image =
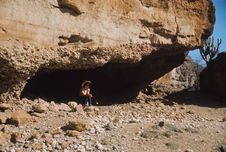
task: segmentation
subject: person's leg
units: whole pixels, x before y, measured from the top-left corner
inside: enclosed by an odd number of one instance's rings
[[[92,100],[90,96],[89,99],[89,106],[92,106]]]
[[[85,105],[88,106],[89,106],[89,97],[85,96],[84,97]]]

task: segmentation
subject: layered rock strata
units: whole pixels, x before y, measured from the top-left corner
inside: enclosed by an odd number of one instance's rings
[[[36,0],[32,1],[28,0],[0,0],[0,61],[1,65],[0,70],[0,101],[6,101],[15,98],[19,98],[24,87],[27,83],[29,79],[39,71],[70,70],[84,70],[97,68],[109,64],[123,64],[127,64],[131,67],[142,69],[142,74],[148,71],[153,75],[149,82],[164,74],[182,63],[184,58],[183,53],[189,50],[197,48],[201,43],[202,40],[209,36],[212,32],[215,19],[213,3],[209,0],[181,0],[177,1],[173,0],[165,1],[159,0],[154,2],[150,0],[114,0],[107,2],[103,0],[86,0],[82,1],[68,0]],[[150,64],[145,57],[151,55],[150,59],[154,61],[154,57],[164,61],[165,67],[161,69],[162,65],[148,66],[144,64]],[[130,70],[130,74],[138,70]],[[128,88],[128,84],[124,84],[125,88]],[[156,62],[158,65],[164,62]],[[102,80],[102,75],[98,77]],[[124,77],[132,77],[130,75]]]

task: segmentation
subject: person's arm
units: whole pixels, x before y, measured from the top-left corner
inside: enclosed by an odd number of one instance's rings
[[[87,91],[88,96],[92,97],[92,94],[90,92],[90,87]]]
[[[83,88],[81,88],[80,93],[81,96],[85,96],[86,94],[86,90]]]

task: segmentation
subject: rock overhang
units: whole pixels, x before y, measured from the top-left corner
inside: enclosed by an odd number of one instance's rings
[[[105,66],[107,64],[119,64],[119,66],[125,64],[132,64],[137,65],[143,63],[142,59],[147,58],[154,60],[153,56],[158,57],[163,60],[167,57],[169,58],[166,64],[171,68],[161,68],[161,62],[151,62],[147,64],[160,64],[156,70],[150,69],[149,65],[145,71],[161,71],[153,74],[161,76],[170,69],[181,64],[184,58],[182,54],[187,51],[196,48],[200,45],[202,40],[211,34],[215,20],[214,15],[214,8],[211,1],[195,0],[197,1],[160,1],[154,2],[147,0],[130,0],[118,1],[114,0],[107,4],[102,0],[86,0],[81,2],[72,0],[52,0],[44,1],[36,0],[32,2],[27,0],[17,0],[9,1],[3,0],[0,9],[0,16],[1,20],[0,27],[1,52],[0,50],[1,72],[0,82],[4,87],[0,90],[2,100],[9,99],[13,96],[19,97],[28,79],[35,75],[38,71],[45,70],[50,72],[57,70],[87,70]],[[173,58],[177,56],[181,58]]]

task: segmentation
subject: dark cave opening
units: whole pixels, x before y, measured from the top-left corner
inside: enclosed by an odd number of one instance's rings
[[[75,101],[82,103],[82,100],[80,99],[79,92],[81,84],[84,80],[92,80],[91,91],[94,96],[93,100],[105,105],[107,104],[122,103],[131,101],[135,99],[138,94],[147,84],[160,77],[166,73],[170,71],[176,66],[178,66],[183,63],[185,57],[183,52],[179,54],[175,53],[168,54],[163,52],[153,53],[148,56],[143,58],[142,61],[136,64],[120,63],[110,63],[98,68],[85,70],[60,70],[50,71],[43,69],[38,71],[35,76],[31,77],[21,94],[22,99],[24,97],[32,99],[38,98],[42,98],[48,101],[62,102]]]

